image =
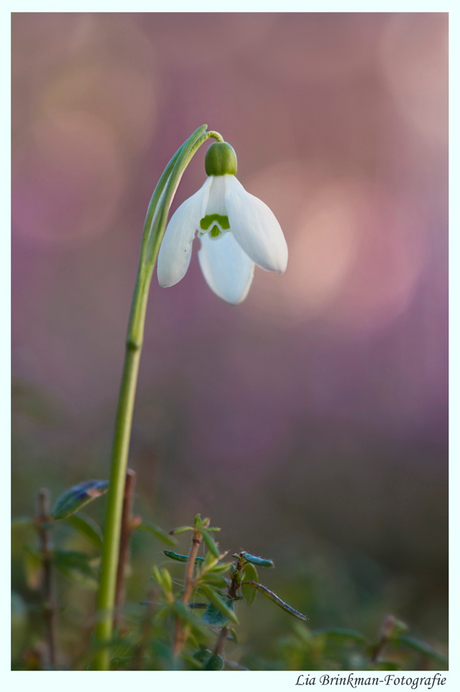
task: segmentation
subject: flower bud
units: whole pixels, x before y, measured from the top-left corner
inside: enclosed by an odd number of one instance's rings
[[[237,161],[236,154],[232,146],[226,142],[215,142],[207,149],[205,160],[205,168],[207,176],[222,176],[227,174],[236,175],[237,167]]]

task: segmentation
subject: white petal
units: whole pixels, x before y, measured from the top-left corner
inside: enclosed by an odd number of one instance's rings
[[[208,202],[206,210],[206,214],[217,214],[225,216],[227,215],[225,204],[225,181],[227,176],[212,176],[212,183],[210,188]]]
[[[281,228],[273,213],[265,203],[247,192],[238,180],[233,175],[225,175],[225,202],[230,225],[230,230],[241,247],[254,262],[264,269],[283,273],[286,269],[288,257],[288,248]]]
[[[201,239],[201,248],[198,252],[198,257],[201,269],[208,285],[218,296],[227,302],[235,305],[242,302],[247,296],[254,275],[254,264],[235,240],[230,232],[225,234],[216,239],[211,239],[207,233]]]
[[[173,286],[183,278],[188,268],[190,262],[193,238],[206,209],[212,178],[209,176],[199,191],[185,201],[175,212],[168,223],[160,248],[158,258],[157,273],[160,286],[165,287]]]

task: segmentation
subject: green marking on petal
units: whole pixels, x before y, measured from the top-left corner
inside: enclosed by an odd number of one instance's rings
[[[216,239],[214,238],[218,238],[221,234],[221,232],[218,226],[214,225],[211,230],[210,233],[210,237]]]
[[[224,230],[230,229],[230,225],[229,223],[228,216],[225,216],[217,214],[211,214],[206,216],[201,219],[200,224],[201,229],[206,231],[216,223]],[[211,233],[212,236],[212,230]]]

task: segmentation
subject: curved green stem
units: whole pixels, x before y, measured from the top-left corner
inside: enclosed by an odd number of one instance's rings
[[[210,137],[223,141],[217,132],[206,132],[207,125],[203,125],[195,131],[170,160],[157,185],[150,201],[145,220],[138,271],[130,315],[126,344],[126,350],[116,417],[112,454],[110,480],[108,493],[102,557],[100,583],[97,606],[96,640],[99,646],[95,658],[95,668],[99,670],[109,670],[110,658],[109,648],[113,627],[113,616],[124,488],[127,467],[134,403],[143,338],[149,287],[159,249],[164,233],[171,204],[184,171],[197,149]]]

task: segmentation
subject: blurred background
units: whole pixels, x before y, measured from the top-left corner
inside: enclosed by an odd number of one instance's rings
[[[189,523],[197,511],[221,527],[220,546],[274,558],[277,567],[264,582],[309,617],[311,627],[356,626],[375,636],[384,614],[391,613],[408,622],[414,632],[445,653],[447,622],[447,14],[194,14],[129,14],[20,13],[12,21],[12,113],[13,515],[33,513],[36,491],[45,484],[55,498],[70,485],[91,478],[106,478],[129,312],[146,209],[154,187],[168,160],[193,130],[205,123],[232,144],[238,154],[238,177],[247,190],[267,203],[280,221],[290,248],[288,271],[281,277],[258,269],[247,301],[235,308],[220,301],[206,286],[195,255],[182,283],[162,290],[153,277],[135,413],[130,464],[138,473],[136,511],[166,528]],[[257,601],[245,623],[249,637],[263,646],[292,626],[288,615]],[[130,596],[135,602],[145,598],[151,564],[161,559],[161,547],[140,539],[134,542]],[[204,182],[204,145],[188,167],[173,204],[175,208]],[[27,587],[17,571],[15,589],[27,600]],[[102,516],[103,500],[93,515]]]

